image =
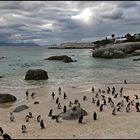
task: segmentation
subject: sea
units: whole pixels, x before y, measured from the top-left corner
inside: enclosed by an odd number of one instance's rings
[[[65,88],[74,88],[85,89],[85,87],[90,87],[101,84],[117,84],[123,83],[125,79],[129,83],[140,84],[140,61],[133,61],[133,59],[138,57],[131,57],[120,59],[114,59],[92,58],[92,49],[48,49],[47,47],[33,46],[4,46],[0,46],[0,76],[3,76],[3,78],[0,78],[0,93],[14,91],[14,92],[18,91],[18,96],[20,96],[20,90],[25,91],[29,89],[35,89],[45,87],[51,87],[51,89],[60,87]],[[49,80],[29,81],[24,80],[26,72],[30,69],[42,69],[48,72]],[[70,56],[74,60],[78,61],[70,63],[65,63],[60,61],[56,61],[44,60],[44,59],[55,55],[66,55]]]

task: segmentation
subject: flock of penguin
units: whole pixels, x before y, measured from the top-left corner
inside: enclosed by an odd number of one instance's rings
[[[108,86],[106,90],[97,89],[99,90],[96,93],[93,86],[91,90],[94,96],[93,98],[92,96],[92,103],[99,107],[99,111],[101,112],[104,110],[104,106],[109,104],[111,106],[112,110],[112,115],[117,115],[117,112],[121,111],[121,109],[125,108],[126,112],[130,112],[132,106],[135,106],[137,112],[140,112],[140,104],[138,99],[139,99],[138,95],[134,95],[135,98],[131,100],[129,96],[123,96],[123,88],[122,86],[119,92],[116,92],[116,90],[114,86],[113,85],[112,89],[109,87]],[[71,107],[74,112],[77,108],[77,106],[80,107],[81,105],[80,103],[76,98],[74,102],[70,101],[68,107]],[[62,109],[61,104],[58,96],[56,99],[55,101],[55,93],[53,91],[51,95],[52,96],[52,100],[54,100],[57,105],[57,109]],[[0,127],[0,136],[2,136],[4,140],[5,139],[9,140],[12,138],[6,132],[5,134],[2,127]],[[59,114],[57,115],[53,115],[53,109],[50,109],[48,116],[52,118],[50,119],[55,119],[58,124],[59,122]],[[45,126],[43,120],[41,119],[41,115],[38,115],[36,119],[37,122],[40,123],[40,127],[41,129],[45,129]],[[33,112],[28,112],[28,113],[25,117],[25,121],[29,123],[29,119],[34,117],[32,113]],[[27,128],[25,124],[24,123],[21,127],[21,132],[23,133],[27,132]],[[15,117],[13,113],[11,111],[10,116],[10,121],[13,122],[15,121]],[[82,123],[83,121],[83,115],[79,115],[78,123]],[[113,100],[115,100],[115,98],[119,98],[120,96],[122,100],[116,104]],[[96,120],[97,120],[97,112],[93,112],[93,119]],[[67,107],[65,104],[63,108],[63,113],[66,113],[67,111]],[[32,93],[30,97],[34,99],[36,97],[36,93]],[[27,90],[25,94],[27,98],[27,101],[29,97],[29,93]],[[83,101],[88,101],[87,96],[83,96]],[[63,98],[67,100],[67,96],[65,92],[64,91]],[[59,92],[59,96],[62,94],[60,86],[58,90]],[[106,95],[109,95],[109,97],[104,96]],[[124,82],[126,84],[127,84],[125,80]]]

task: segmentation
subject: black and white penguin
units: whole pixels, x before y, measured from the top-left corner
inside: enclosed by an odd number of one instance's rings
[[[67,97],[66,93],[64,91],[64,99],[68,98]]]
[[[138,96],[139,95],[134,95],[135,97],[135,99],[139,99]]]
[[[112,112],[112,115],[116,115],[116,108],[114,108]]]
[[[21,129],[23,134],[24,133],[25,133],[27,129],[25,125],[22,125]]]
[[[40,122],[41,120],[41,115],[38,115],[37,118],[37,122]]]
[[[97,120],[97,113],[95,111],[93,114],[93,119],[96,120]]]
[[[0,136],[2,136],[4,132],[1,126],[0,128]]]
[[[93,96],[92,99],[92,103],[95,103],[95,100]]]
[[[34,91],[31,95],[31,98],[34,99],[35,99],[36,95],[36,93]]]
[[[99,106],[100,106],[100,100],[97,100],[97,101],[96,105]]]
[[[114,98],[117,98],[118,94],[117,92],[114,96]]]
[[[29,115],[26,115],[25,117],[25,121],[28,122],[29,122],[29,117],[30,119]]]
[[[42,121],[41,119],[40,124],[41,129],[44,129],[45,128],[43,120]]]
[[[98,98],[99,96],[97,92],[95,95],[95,98]]]
[[[67,109],[66,105],[64,105],[63,110],[64,113],[66,113]]]
[[[58,92],[59,90],[59,95],[61,95],[61,88],[59,86]]]
[[[56,103],[57,105],[59,102],[59,98],[57,96]]]
[[[29,118],[33,118],[32,112],[28,112],[28,114]]]
[[[52,98],[54,101],[55,94],[53,91],[52,93],[51,96],[52,94]]]
[[[104,111],[103,110],[103,103],[100,107],[100,112]]]
[[[70,100],[69,102],[69,107],[72,107],[72,103],[73,104]]]
[[[83,115],[81,115],[78,120],[79,123],[82,123],[83,119]]]
[[[57,108],[60,109],[61,109],[61,104],[59,102]]]
[[[50,109],[48,116],[51,117],[52,115],[52,113],[53,109]]]
[[[92,87],[92,91],[94,94],[94,87]]]
[[[83,101],[86,101],[87,99],[87,97],[85,95],[83,98]]]
[[[5,133],[2,135],[2,136],[4,140],[11,140],[11,136],[9,134]]]
[[[12,123],[15,119],[15,118],[12,112],[10,114],[10,120]]]

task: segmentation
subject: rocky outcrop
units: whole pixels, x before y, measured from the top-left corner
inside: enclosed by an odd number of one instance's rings
[[[0,76],[0,78],[4,78],[4,76]]]
[[[140,55],[140,52],[136,50],[140,50],[140,42],[126,42],[128,43],[123,43],[117,44],[107,45],[103,47],[101,47],[98,49],[93,50],[92,56],[94,57],[109,58],[123,58],[129,56],[131,56]]]
[[[21,105],[17,107],[16,107],[13,112],[19,112],[29,108],[27,105]]]
[[[58,115],[61,117],[63,118],[61,119],[68,120],[73,120],[78,119],[80,115],[86,116],[87,114],[87,112],[83,109],[79,107],[76,107],[76,110],[73,111],[74,106],[73,108],[66,111],[66,113],[63,113],[63,112]]]
[[[47,60],[55,60],[62,61],[66,63],[74,62],[71,57],[70,57],[66,55],[62,55],[58,56],[52,56],[48,58],[44,59]]]
[[[48,75],[46,71],[41,69],[31,69],[33,70],[29,70],[26,72],[25,79],[26,80],[43,80],[48,79]]]
[[[16,97],[10,94],[0,94],[0,103],[6,103],[15,102],[17,100]]]
[[[140,59],[140,58],[135,58],[137,59],[133,59],[133,61],[139,61]]]

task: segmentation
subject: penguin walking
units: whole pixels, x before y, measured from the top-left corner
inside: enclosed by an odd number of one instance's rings
[[[106,99],[103,99],[103,104],[106,105]]]
[[[94,94],[94,87],[92,87],[92,91]]]
[[[124,84],[127,84],[127,82],[128,81],[124,80]]]
[[[34,91],[31,95],[31,98],[34,99],[35,99],[36,93]]]
[[[12,112],[10,114],[10,121],[13,122],[14,122],[15,118]]]
[[[56,99],[56,104],[60,103],[59,102],[59,98]]]
[[[82,114],[79,118],[78,122],[81,123],[82,123],[83,119],[83,115]]]
[[[86,101],[87,99],[87,97],[85,95],[83,98],[83,101]]]
[[[112,112],[112,115],[116,115],[116,108],[114,108]]]
[[[100,112],[104,111],[103,110],[103,103],[100,107]]]
[[[98,106],[100,106],[100,100],[98,100],[96,104]]]
[[[68,98],[67,97],[66,93],[64,91],[64,99]]]
[[[118,94],[117,92],[114,96],[114,98],[117,98]]]
[[[53,109],[50,109],[48,116],[51,117],[52,115],[52,113]]]
[[[107,87],[107,94],[109,94],[111,90],[110,87]]]
[[[69,107],[72,107],[72,103],[73,104],[70,100],[69,102]]]
[[[11,138],[9,134],[6,133],[5,132],[2,136],[4,140],[11,140]]]
[[[29,115],[26,115],[25,117],[25,121],[28,122],[29,122],[29,117],[30,119]]]
[[[134,95],[135,97],[135,99],[139,99],[138,96],[139,95]]]
[[[95,98],[98,98],[99,96],[97,92],[95,95]]]
[[[29,118],[33,118],[33,116],[32,112],[28,112],[28,114]]]
[[[97,120],[97,113],[95,111],[93,114],[93,119],[96,120]]]
[[[29,93],[28,90],[25,92],[26,98],[28,100]]]
[[[120,92],[120,97],[122,97],[123,87],[121,87]]]
[[[41,120],[41,115],[38,115],[37,118],[37,122],[40,122]]]
[[[22,125],[21,129],[23,134],[24,133],[25,133],[27,129],[25,125]]]
[[[59,95],[61,95],[61,88],[59,86],[58,92],[59,90]]]
[[[74,104],[77,104],[79,101],[76,99],[75,98]]]
[[[66,105],[64,105],[63,110],[64,113],[66,113],[67,109]]]
[[[41,129],[44,129],[45,128],[43,120],[42,121],[41,119],[40,124]]]
[[[2,136],[4,132],[1,126],[0,128],[0,136]]]
[[[59,102],[57,108],[60,109],[61,109],[61,104]]]
[[[52,96],[53,101],[55,96],[54,92],[53,91],[52,94],[51,93]]]

